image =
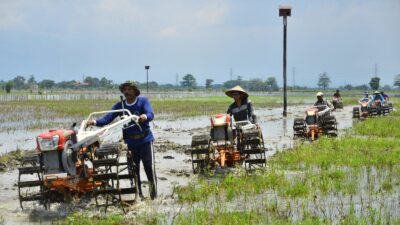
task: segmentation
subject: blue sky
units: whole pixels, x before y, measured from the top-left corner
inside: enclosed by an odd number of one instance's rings
[[[129,80],[145,81],[144,65],[150,64],[150,80],[155,80],[160,83],[175,83],[176,73],[181,77],[188,73],[194,74],[199,84],[203,84],[206,78],[214,79],[217,84],[230,79],[230,67],[235,77],[239,75],[246,79],[276,76],[281,86],[282,68],[282,18],[278,17],[278,5],[289,4],[293,7],[292,17],[288,21],[288,82],[292,85],[292,68],[296,67],[296,85],[316,86],[319,73],[326,72],[331,76],[332,86],[367,83],[374,74],[374,65],[378,63],[378,72],[384,84],[392,84],[394,75],[400,74],[400,0],[354,1],[350,0],[324,1],[266,1],[180,0],[158,1],[98,0],[76,1],[37,0],[33,1],[0,0],[0,79],[7,80],[19,74],[27,76],[34,74],[37,80],[46,79],[62,80],[81,79],[83,75],[105,76],[118,82]]]

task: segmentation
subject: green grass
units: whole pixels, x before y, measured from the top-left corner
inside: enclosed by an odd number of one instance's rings
[[[344,166],[351,167],[374,166],[378,167],[387,166],[392,166],[400,163],[400,142],[397,140],[387,139],[383,139],[375,137],[367,138],[350,136],[350,135],[340,139],[336,139],[322,138],[318,141],[312,144],[307,144],[301,145],[293,151],[285,151],[273,157],[269,162],[269,163],[281,168],[292,169],[299,169],[308,168],[314,166],[318,166],[322,168],[328,168],[332,166]]]
[[[77,213],[75,213],[67,217],[66,221],[59,222],[59,224],[80,225],[116,225],[123,224],[124,220],[124,219],[123,215],[119,214],[109,214],[109,215],[105,217],[101,217],[95,216],[90,218],[84,215]]]
[[[264,170],[258,171],[256,175],[247,175],[242,173],[219,176],[213,179],[205,178],[200,178],[189,185],[177,187],[178,203],[191,205],[194,209],[198,209],[198,205],[209,205],[217,201],[214,206],[199,211],[211,223],[218,221],[218,217],[213,217],[213,210],[226,207],[232,203],[239,204],[238,199],[250,199],[249,201],[256,201],[259,206],[254,214],[253,209],[248,209],[245,205],[243,213],[251,213],[255,217],[252,223],[257,224],[258,219],[265,222],[265,218],[276,218],[281,223],[308,224],[329,224],[333,222],[343,224],[371,224],[400,223],[399,214],[393,214],[386,203],[396,199],[400,190],[400,143],[397,138],[397,131],[399,113],[395,112],[389,116],[370,120],[357,124],[354,130],[340,139],[322,138],[316,142],[302,144],[291,150],[283,151],[278,153],[268,160],[268,167]],[[334,207],[343,208],[339,218],[331,218],[324,216],[326,211],[334,210],[327,205],[321,206],[331,198],[337,199],[338,203]],[[354,196],[362,199],[359,206],[364,210],[356,213],[353,207],[339,206]],[[195,223],[199,215],[195,211],[184,215],[185,219]],[[267,195],[273,195],[272,203],[264,204],[260,199]],[[315,213],[310,213],[307,206],[312,205],[320,214],[316,217]],[[374,127],[376,132],[363,132],[364,127]],[[304,206],[299,212],[298,206],[292,205],[297,202]],[[300,213],[300,217],[296,218],[290,216],[294,212]],[[379,203],[380,207],[370,207],[371,202]],[[267,212],[258,211],[263,207],[267,208]],[[234,209],[227,214],[235,215]],[[350,206],[354,203],[350,199]],[[368,138],[363,136],[368,134]]]
[[[368,121],[362,123],[358,123],[355,127],[356,131],[360,134],[368,136],[389,137],[396,138],[400,138],[400,111],[394,111],[387,117],[382,117],[370,119],[368,119]],[[397,124],[397,127],[392,125]]]

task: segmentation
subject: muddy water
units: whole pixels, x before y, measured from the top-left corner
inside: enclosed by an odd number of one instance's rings
[[[153,121],[154,134],[158,142],[167,144],[161,144],[156,150],[156,167],[158,180],[159,199],[151,204],[160,204],[164,201],[169,199],[175,185],[187,184],[190,180],[195,178],[191,170],[190,156],[184,153],[185,148],[179,147],[179,152],[176,145],[170,143],[170,142],[186,146],[190,145],[192,135],[198,133],[209,133],[209,117],[203,116],[178,120]],[[296,117],[302,117],[306,106],[288,107],[288,118],[282,118],[282,109],[265,109],[255,110],[258,117],[258,122],[263,129],[264,138],[266,146],[269,150],[266,155],[272,156],[277,150],[291,147],[293,146],[292,131],[293,119]],[[39,213],[41,222],[50,221],[67,215],[66,213],[56,214],[58,213],[44,211],[20,210],[16,186],[18,176],[16,170],[11,170],[8,172],[0,173],[0,216],[6,224],[11,224],[26,223],[33,220],[31,217],[37,218]],[[26,150],[35,148],[35,138],[38,133],[45,131],[44,129],[30,131],[18,130],[10,131],[0,131],[0,153],[4,153],[18,148]],[[351,111],[352,107],[346,107],[342,110],[334,112],[339,122],[339,129],[341,129],[352,126]],[[148,195],[147,188],[147,184],[143,184],[144,195]],[[147,180],[142,167],[141,176],[143,180]],[[37,208],[37,206],[32,205],[32,208]]]

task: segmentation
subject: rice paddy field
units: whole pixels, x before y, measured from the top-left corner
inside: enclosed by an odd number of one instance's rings
[[[0,130],[16,130],[15,122],[22,121],[26,121],[22,126],[29,130],[44,128],[66,126],[70,124],[72,120],[80,121],[92,112],[97,111],[110,110],[117,100],[62,100],[58,101],[38,100],[27,100],[23,101],[0,101],[0,113],[2,116],[0,119]],[[177,98],[151,99],[152,106],[156,116],[159,119],[175,119],[216,114],[217,113],[226,112],[228,106],[232,103],[232,99],[225,96],[213,96],[211,97],[191,97]],[[254,96],[250,98],[256,108],[270,108],[283,107],[282,96],[270,96]],[[315,100],[315,96],[295,96],[288,96],[288,105],[311,105]],[[348,105],[356,102],[358,97],[343,97],[343,102]]]
[[[400,121],[400,113],[396,111],[387,117],[368,120],[357,124],[354,128],[346,130],[347,134],[339,139],[324,138],[312,144],[306,143],[301,144],[294,148],[279,152],[268,160],[267,168],[250,175],[240,170],[225,175],[211,173],[204,177],[200,177],[188,185],[176,187],[175,197],[177,210],[167,213],[151,213],[137,217],[133,220],[125,220],[122,216],[114,215],[106,218],[110,223],[151,224],[303,224],[400,224],[400,143],[398,139],[400,132],[398,125]],[[71,222],[76,223],[86,218],[81,214],[76,214],[69,218]],[[94,218],[101,221],[105,218]]]
[[[267,159],[267,167],[247,174],[242,167],[228,172],[208,171],[203,175],[192,176],[187,183],[174,185],[172,193],[167,197],[154,202],[146,202],[133,207],[126,215],[117,210],[104,214],[93,208],[76,209],[64,217],[50,221],[54,224],[400,224],[400,112],[396,110],[387,116],[368,119],[364,121],[353,120],[353,126],[342,130],[339,138],[321,138],[315,142],[298,142],[287,148],[281,149]],[[89,100],[72,100],[70,101],[22,101],[0,102],[0,131],[4,133],[19,130],[34,131],[65,126],[74,121],[80,121],[91,112],[111,109],[116,100],[93,101]],[[157,118],[173,123],[182,118],[191,119],[216,113],[225,112],[232,99],[222,96],[194,97],[159,99],[150,99]],[[251,99],[256,108],[267,109],[282,107],[281,96],[253,96]],[[289,105],[294,106],[302,106],[311,105],[315,100],[315,96],[289,96]],[[350,96],[342,98],[346,107],[356,106],[359,96]],[[2,161],[20,157],[21,152],[4,155]],[[391,98],[395,108],[400,104],[399,98]],[[30,222],[40,223],[44,221],[35,219]]]

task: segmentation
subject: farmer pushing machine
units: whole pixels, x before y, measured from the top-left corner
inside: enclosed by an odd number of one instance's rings
[[[235,87],[226,91],[226,95],[234,99],[234,101],[229,107],[226,114],[222,113],[210,116],[211,126],[210,135],[194,135],[192,138],[192,147],[191,151],[193,172],[203,172],[205,168],[213,168],[217,165],[223,168],[244,164],[247,170],[266,166],[265,150],[261,128],[256,123],[256,118],[251,101],[248,98],[248,94],[239,86]]]
[[[143,198],[139,169],[140,161],[142,161],[149,181],[150,194],[151,200],[157,197],[157,186],[155,169],[154,165],[153,136],[148,122],[153,120],[154,116],[151,106],[147,98],[139,96],[140,92],[134,82],[127,82],[120,85],[120,90],[124,95],[126,99],[119,102],[113,106],[112,110],[108,111],[95,112],[89,115],[87,119],[83,120],[79,130],[75,129],[75,124],[68,129],[53,130],[37,135],[37,154],[30,157],[25,157],[23,161],[23,167],[19,168],[18,190],[20,203],[22,208],[25,202],[36,201],[48,209],[51,203],[58,202],[67,202],[87,194],[95,198],[97,206],[106,208],[112,205],[124,206],[137,201],[139,196]],[[92,117],[106,113],[104,117],[97,119]],[[124,141],[120,141],[121,133]]]
[[[316,94],[317,100],[314,105],[307,108],[305,114],[303,118],[295,118],[293,126],[294,138],[298,138],[307,139],[313,141],[322,135],[327,135],[333,137],[337,137],[337,122],[335,116],[331,114],[333,107],[329,101],[324,100],[322,91]]]

